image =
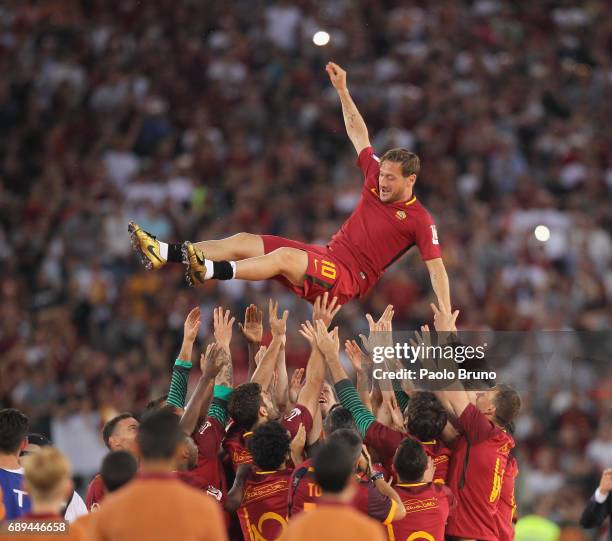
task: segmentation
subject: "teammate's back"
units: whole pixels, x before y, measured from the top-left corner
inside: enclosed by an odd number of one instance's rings
[[[349,505],[323,503],[307,513],[302,513],[290,521],[288,526],[282,538],[283,541],[310,541],[320,539],[332,539],[336,541],[376,541],[386,539],[380,524],[356,510]]]
[[[92,532],[94,540],[133,541],[166,541],[170,539],[178,539],[182,541],[199,540],[223,540],[227,538],[220,508],[212,498],[203,494],[179,481],[173,474],[162,473],[160,474],[141,474],[138,478],[116,493],[107,497],[97,516]]]

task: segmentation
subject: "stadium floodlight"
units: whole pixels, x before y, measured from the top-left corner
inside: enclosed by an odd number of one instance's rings
[[[537,225],[534,231],[534,234],[536,239],[541,242],[545,242],[549,240],[550,238],[550,230],[547,226],[543,225]]]
[[[328,44],[330,40],[330,35],[328,32],[320,30],[316,32],[313,36],[313,43],[318,46],[324,46]]]

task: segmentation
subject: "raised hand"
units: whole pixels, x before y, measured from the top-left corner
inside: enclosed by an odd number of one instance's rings
[[[326,360],[334,359],[338,358],[339,352],[339,342],[338,327],[336,327],[329,333],[325,325],[321,320],[317,320],[315,326],[315,343],[323,355]]]
[[[299,393],[302,388],[304,384],[303,377],[305,370],[304,368],[299,368],[294,370],[291,379],[288,392],[289,394],[289,400],[292,404],[296,404],[298,400]]]
[[[331,82],[335,89],[339,91],[342,90],[346,90],[347,86],[346,81],[347,72],[338,65],[332,62],[328,62],[325,69],[329,76]]]
[[[313,305],[313,323],[320,319],[324,322],[327,328],[328,328],[336,314],[338,313],[342,306],[337,304],[337,297],[334,296],[328,304],[328,292],[324,292],[323,296],[317,296]]]
[[[256,305],[252,304],[246,307],[244,323],[239,323],[239,327],[246,340],[250,343],[258,344],[261,343],[263,335],[263,322],[262,324],[263,314]]]
[[[184,323],[184,340],[193,343],[197,336],[201,323],[201,318],[200,320],[201,313],[199,307],[195,307],[188,314]]]
[[[213,312],[214,336],[217,343],[225,349],[228,354],[230,350],[230,346],[235,318],[231,316],[230,310],[223,311],[223,307],[216,307]]]
[[[457,332],[456,321],[459,314],[459,309],[452,312],[444,308],[440,309],[435,304],[431,303],[430,305],[434,313],[434,327],[437,332]]]
[[[380,318],[375,322],[370,314],[366,314],[366,318],[369,328],[369,335],[367,338],[363,335],[359,335],[365,349],[370,355],[375,347],[382,347],[393,346],[392,325],[392,321],[394,314],[393,305],[388,305]]]
[[[222,347],[216,343],[208,345],[205,351],[200,355],[200,367],[204,378],[210,380],[214,380],[221,370],[226,360],[226,355]]]
[[[363,352],[355,340],[346,340],[345,345],[345,351],[354,368],[357,373],[364,373],[367,369],[369,365],[369,357]]]
[[[289,312],[286,309],[283,313],[282,319],[278,317],[278,302],[270,299],[269,302],[269,322],[273,338],[275,337],[282,338],[286,333],[286,324],[288,317]]]
[[[305,321],[307,322],[301,324],[301,327],[298,332],[307,340],[312,347],[316,347],[315,336],[315,329],[313,325],[310,321]]]

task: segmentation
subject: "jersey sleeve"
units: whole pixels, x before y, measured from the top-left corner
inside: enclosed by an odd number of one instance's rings
[[[441,253],[436,226],[430,214],[425,210],[420,218],[421,219],[415,221],[415,242],[418,247],[422,260],[425,261],[441,257]]]
[[[186,397],[191,363],[181,361],[177,359],[173,368],[170,386],[168,393],[167,403],[177,408],[182,409],[185,407],[185,399]]]
[[[303,405],[297,404],[283,419],[281,423],[289,432],[292,440],[298,432],[300,424],[303,424],[307,434],[312,429],[313,425],[313,421],[312,416],[307,408]]]
[[[482,412],[472,404],[468,404],[458,419],[458,423],[459,427],[466,436],[472,445],[476,444],[489,438],[498,430],[492,422],[486,418]]]
[[[407,435],[392,429],[384,425],[378,421],[374,421],[370,426],[367,431],[364,438],[364,443],[369,447],[375,450],[379,455],[379,457],[384,464],[391,463],[394,455],[401,441],[407,437]]]
[[[367,485],[368,495],[367,510],[367,514],[371,517],[380,522],[387,524],[391,522],[393,518],[397,504],[394,500],[384,495],[378,490],[373,482],[369,482]]]
[[[360,433],[363,439],[369,428],[376,420],[372,413],[364,406],[353,384],[349,379],[339,381],[335,385],[335,390],[343,407],[349,410],[353,417]]]
[[[357,162],[364,176],[364,187],[369,190],[373,188],[378,188],[378,177],[380,169],[380,159],[376,156],[372,147],[368,146],[361,151],[358,157]]]
[[[104,496],[104,492],[101,480],[100,474],[97,474],[92,480],[89,485],[86,494],[86,500],[85,500],[87,509],[91,511],[93,505],[100,503]]]

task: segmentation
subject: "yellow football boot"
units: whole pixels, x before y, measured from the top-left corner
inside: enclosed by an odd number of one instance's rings
[[[195,249],[191,242],[187,241],[182,244],[183,263],[187,266],[186,273],[186,280],[190,287],[196,287],[203,284],[207,279],[205,278],[206,272],[205,260],[203,252]]]
[[[138,254],[144,266],[149,270],[157,270],[166,264],[167,260],[162,257],[160,253],[160,245],[155,236],[143,230],[134,222],[129,222],[128,227],[128,231],[130,235],[132,245],[134,249]]]

